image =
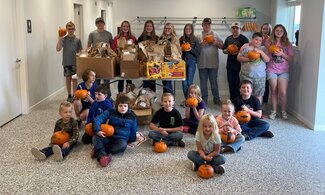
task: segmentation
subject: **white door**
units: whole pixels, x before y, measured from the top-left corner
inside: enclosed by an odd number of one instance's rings
[[[0,35],[2,38],[0,46],[0,62],[1,66],[0,71],[0,95],[1,93],[0,102],[0,126],[4,125],[4,124],[18,116],[22,113],[22,108],[20,88],[19,66],[19,62],[15,62],[18,58],[17,45],[17,38],[16,27],[17,23],[16,18],[16,6],[15,1],[11,0],[1,0],[0,17],[0,24],[1,28]]]
[[[76,4],[74,4],[74,21],[76,28],[76,29],[75,33],[76,37],[80,38],[84,44],[83,39],[83,18],[82,5]]]

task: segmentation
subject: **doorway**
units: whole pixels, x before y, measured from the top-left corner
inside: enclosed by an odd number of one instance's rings
[[[77,38],[78,37],[83,42],[84,42],[83,37],[84,39],[83,34],[83,9],[82,5],[78,4],[74,4],[74,21],[76,28],[75,34]]]

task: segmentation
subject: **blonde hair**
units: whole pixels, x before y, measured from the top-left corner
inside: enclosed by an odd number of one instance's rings
[[[164,97],[170,97],[168,96],[173,97],[173,101],[174,99],[175,101],[174,96],[172,93],[166,92],[162,94],[161,98],[161,102],[162,102]]]
[[[198,97],[197,96],[198,102],[202,102],[202,98],[201,95],[202,97],[201,91],[199,86],[195,84],[191,84],[188,88],[188,95],[193,88],[196,92]]]
[[[166,23],[164,26],[163,32],[160,38],[160,40],[168,39],[171,38],[171,43],[178,43],[179,45],[179,40],[178,40],[174,26],[172,23]],[[171,28],[172,32],[171,31],[171,35],[166,35],[165,32],[165,28],[167,27]]]
[[[226,99],[228,100],[224,100],[222,103],[221,108],[222,110],[222,106],[226,105],[224,106],[230,106],[231,107],[233,112],[235,111],[235,109],[234,105],[230,99]]]
[[[214,140],[215,140],[218,135],[219,137],[219,131],[216,119],[215,118],[213,115],[214,114],[209,113],[211,114],[204,114],[201,118],[198,125],[197,132],[199,133],[200,137],[200,142],[203,142],[205,138],[204,136],[203,129],[203,124],[207,121],[212,123],[213,127],[212,133],[211,135],[211,139]]]
[[[63,107],[68,108],[68,107],[72,108],[72,104],[70,102],[66,101],[65,101],[61,103],[59,109],[59,113],[62,111]]]

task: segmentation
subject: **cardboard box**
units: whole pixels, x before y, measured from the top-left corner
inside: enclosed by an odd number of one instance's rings
[[[81,78],[83,73],[86,69],[93,69],[96,74],[96,78],[111,79],[119,75],[120,72],[116,57],[109,58],[105,58],[85,57],[78,57],[77,55],[76,59],[77,69],[77,74],[79,78]]]
[[[173,78],[184,79],[186,75],[186,65],[185,61],[181,60],[181,61],[177,63],[171,62],[165,62],[162,72],[163,72],[163,76],[162,78],[172,79]]]
[[[150,108],[148,109],[138,109],[140,110],[133,109],[133,110],[137,117],[137,121],[138,125],[146,125],[150,124],[152,116],[152,109]]]
[[[140,65],[138,60],[134,61],[120,61],[120,73],[121,77],[130,78],[138,78],[140,75]]]

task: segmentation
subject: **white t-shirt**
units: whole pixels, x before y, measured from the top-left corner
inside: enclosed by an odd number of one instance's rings
[[[215,144],[221,144],[221,139],[219,134],[216,134],[215,138],[213,140],[211,135],[209,138],[210,139],[207,139],[203,136],[201,140],[201,134],[198,132],[196,132],[195,139],[196,141],[200,142],[203,149],[205,153],[205,154],[209,154],[214,150]]]

